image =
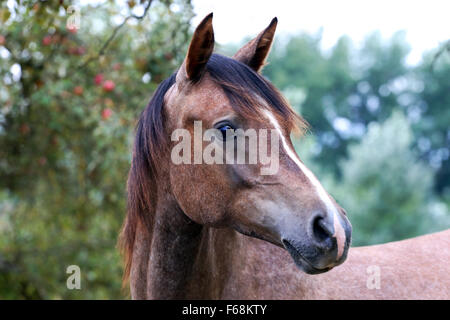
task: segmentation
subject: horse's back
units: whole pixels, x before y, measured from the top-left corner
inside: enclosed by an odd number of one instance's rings
[[[355,298],[394,299],[450,299],[450,271],[449,267],[450,257],[450,229],[413,238],[384,244],[351,248],[347,261],[341,266],[331,271],[330,276],[334,273],[347,279],[350,287],[354,288]],[[352,290],[347,291],[352,295]]]
[[[309,275],[297,269],[287,253],[282,249],[260,240],[247,238],[245,247],[248,251],[240,255],[241,268],[236,268],[239,280],[246,284],[246,290],[238,292],[229,292],[231,297],[266,299],[450,299],[450,274],[449,270],[450,254],[450,229],[448,230],[409,239],[377,245],[351,248],[346,261],[341,265],[328,272],[317,275]],[[246,271],[246,266],[258,266],[257,270]],[[238,285],[234,288],[244,289]]]

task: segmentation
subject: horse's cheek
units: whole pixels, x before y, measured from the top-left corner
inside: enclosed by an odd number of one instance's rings
[[[227,205],[231,200],[232,194],[226,184],[221,183],[217,176],[217,172],[213,172],[206,170],[203,166],[181,165],[174,165],[171,169],[170,179],[173,194],[180,207],[187,216],[194,221],[200,224],[215,227],[221,227],[225,226],[227,219]]]

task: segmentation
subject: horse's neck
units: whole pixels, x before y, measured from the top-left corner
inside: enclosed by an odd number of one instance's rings
[[[201,270],[201,281],[192,283],[189,291],[190,297],[197,298],[222,299],[289,299],[310,298],[312,283],[304,278],[305,274],[298,270],[288,253],[283,249],[265,241],[243,235],[230,228],[217,229],[211,228],[204,230],[201,245],[196,263],[196,270]]]
[[[155,215],[154,224],[150,233],[138,230],[135,245],[130,280],[132,297],[136,299],[181,299],[186,298],[201,299],[240,298],[285,298],[289,290],[293,297],[299,297],[298,276],[301,275],[285,251],[269,243],[242,235],[231,229],[218,229],[203,227],[190,221],[172,201],[159,201]],[[272,284],[268,286],[260,286],[261,281],[266,284],[267,280]],[[290,281],[295,277],[297,281]]]
[[[251,239],[243,236],[230,229],[216,229],[203,227],[189,220],[174,202],[166,200],[158,201],[152,228],[149,233],[144,231],[142,224],[137,231],[134,248],[130,279],[131,294],[133,299],[182,299],[186,298],[201,299],[215,299],[222,298],[228,289],[230,283],[236,282],[236,271],[241,269],[239,259],[245,259],[245,254],[240,247]],[[245,280],[239,284],[245,284]]]
[[[188,219],[171,199],[165,198],[158,201],[155,212],[152,229],[148,233],[138,229],[133,252],[133,259],[130,278],[130,282],[132,297],[136,299],[170,299],[183,298],[184,288],[189,280],[192,266],[199,246],[202,227]]]

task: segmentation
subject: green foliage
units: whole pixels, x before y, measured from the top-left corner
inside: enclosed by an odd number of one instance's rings
[[[423,163],[417,161],[410,147],[412,143],[413,134],[407,119],[400,112],[394,112],[390,118],[383,123],[370,123],[367,133],[359,144],[350,145],[349,158],[342,162],[341,167],[343,173],[340,181],[331,186],[330,190],[347,211],[354,226],[353,245],[363,245],[387,242],[416,236],[450,227],[449,212],[436,213],[433,207],[434,201],[432,192],[433,182],[433,170]]]
[[[415,138],[415,147],[422,158],[427,159],[431,166],[437,169],[435,180],[436,190],[440,193],[450,192],[450,158],[449,154],[450,148],[450,89],[450,53],[443,54],[433,64],[435,52],[433,51],[426,56],[424,63],[417,68],[415,81],[418,88],[412,92],[415,94],[415,101],[407,107],[408,112],[415,121],[413,126]]]
[[[130,1],[123,6],[109,2],[97,7],[81,6],[81,27],[76,33],[66,29],[68,3],[62,2],[21,1],[12,8],[3,3],[0,9],[12,13],[0,27],[1,40],[0,90],[0,299],[21,298],[33,299],[38,298],[125,298],[121,290],[121,265],[116,243],[125,211],[125,184],[130,162],[133,129],[139,115],[159,82],[170,74],[182,61],[190,33],[190,20],[193,15],[189,1],[153,1],[147,16],[141,20],[132,19],[119,30],[102,55],[98,53],[119,24],[114,19],[130,15],[135,5]],[[66,268],[70,265],[80,265],[82,276],[82,290],[67,290],[66,285]],[[147,2],[138,5],[144,7]]]

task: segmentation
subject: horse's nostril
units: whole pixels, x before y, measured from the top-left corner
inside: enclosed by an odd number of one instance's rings
[[[316,240],[320,242],[323,242],[332,237],[332,232],[331,228],[330,228],[322,217],[318,217],[314,219],[313,224],[313,234]]]

